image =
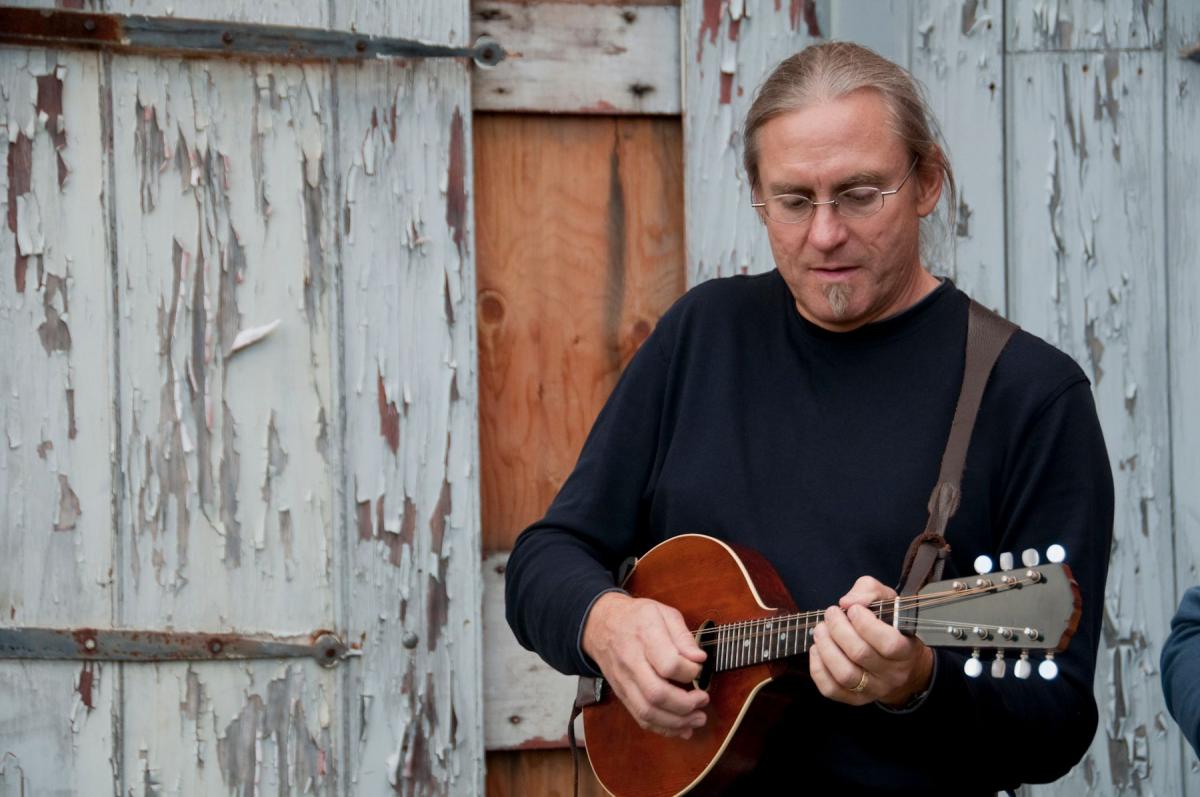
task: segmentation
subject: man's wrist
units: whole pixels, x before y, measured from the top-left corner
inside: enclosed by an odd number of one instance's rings
[[[903,689],[878,701],[883,708],[893,711],[906,711],[916,707],[925,699],[932,685],[936,668],[936,658],[932,649],[927,646],[923,646],[918,666],[914,671],[914,677]]]

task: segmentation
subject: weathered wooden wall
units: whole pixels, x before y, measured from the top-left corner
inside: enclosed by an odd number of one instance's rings
[[[478,793],[483,787],[474,254],[469,66],[461,60],[292,65],[66,53],[6,47],[0,53],[0,155],[7,165],[0,187],[6,224],[0,227],[0,329],[4,339],[0,511],[0,607],[5,625],[303,634],[330,627],[362,653],[327,671],[311,660],[150,664],[0,662],[0,793],[45,793]],[[469,33],[467,2],[267,4],[237,1],[188,6],[188,16],[306,25],[464,45]],[[182,14],[169,3],[114,2],[105,11]]]

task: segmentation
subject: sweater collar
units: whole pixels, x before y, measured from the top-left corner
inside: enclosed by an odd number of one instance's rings
[[[904,336],[941,314],[950,311],[953,303],[947,299],[958,291],[949,277],[941,277],[939,285],[915,304],[898,313],[846,332],[828,330],[806,319],[796,310],[794,298],[782,277],[776,269],[777,281],[785,296],[788,312],[800,331],[811,338],[842,344],[878,343]]]

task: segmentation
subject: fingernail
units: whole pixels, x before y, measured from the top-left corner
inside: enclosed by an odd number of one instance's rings
[[[692,719],[691,726],[694,728],[698,728],[704,726],[706,723],[706,717],[703,715],[699,715],[701,716]]]

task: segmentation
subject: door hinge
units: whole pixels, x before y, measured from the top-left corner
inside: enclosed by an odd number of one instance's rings
[[[360,649],[348,646],[333,631],[319,630],[307,636],[248,635],[244,634],[134,630],[128,629],[0,627],[0,659],[89,660],[132,662],[157,662],[298,658],[311,657],[324,667],[333,667],[345,658],[362,655]]]
[[[198,58],[229,57],[292,61],[322,60],[355,61],[384,58],[413,58],[466,57],[485,67],[494,66],[506,57],[504,49],[493,39],[481,36],[472,47],[431,44],[414,40],[314,28],[140,15],[100,13],[0,5],[0,44],[43,47],[100,49],[121,52]]]

